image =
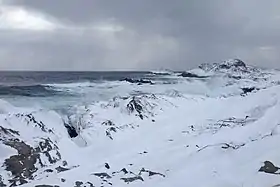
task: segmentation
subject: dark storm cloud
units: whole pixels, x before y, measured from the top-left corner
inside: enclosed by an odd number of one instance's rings
[[[5,60],[0,63],[1,68],[25,69],[74,70],[126,69],[141,69],[162,68],[185,69],[194,67],[198,64],[206,62],[215,62],[230,58],[240,58],[249,63],[266,67],[280,67],[279,59],[280,41],[280,2],[276,0],[265,1],[261,0],[230,0],[226,1],[220,0],[207,1],[197,0],[145,0],[141,1],[127,0],[110,1],[106,0],[86,0],[82,1],[70,0],[51,1],[29,0],[2,2],[4,6],[8,5],[20,8],[40,17],[48,22],[40,20],[36,22],[43,24],[39,30],[19,30],[15,29],[10,33],[8,28],[0,33],[0,57]]]

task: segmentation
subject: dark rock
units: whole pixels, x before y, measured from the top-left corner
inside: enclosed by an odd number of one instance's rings
[[[67,166],[68,165],[67,161],[63,160],[65,161],[62,162],[63,166]]]
[[[108,163],[105,163],[105,167],[106,169],[110,169],[110,167]]]
[[[140,170],[139,176],[140,174],[141,176],[143,172],[149,173],[148,174],[150,177],[155,175],[159,175],[160,176],[165,177],[165,175],[157,172],[152,172],[154,171],[147,170],[143,168]]]
[[[113,139],[113,138],[110,132],[111,131],[106,130],[106,132],[105,132],[107,137],[109,137],[112,141]]]
[[[106,120],[108,121],[103,122],[102,125],[109,126],[115,126],[115,124],[110,120]]]
[[[124,174],[128,174],[128,172],[126,168],[124,168],[120,171],[123,172]]]
[[[146,151],[144,151],[140,153],[138,154],[147,154],[149,152]]]
[[[206,78],[209,76],[201,76],[188,72],[184,72],[179,75],[179,76],[191,78]]]
[[[18,155],[14,155],[9,158],[5,160],[4,165],[7,171],[10,171],[14,177],[14,178],[9,180],[10,184],[15,184],[17,183],[24,184],[26,183],[25,179],[32,179],[32,174],[38,170],[35,166],[36,163],[40,158],[39,154],[33,153],[36,151],[33,149],[28,145],[23,142],[15,141],[9,141],[11,142],[6,142],[5,144],[17,150],[18,151]]]
[[[204,70],[207,71],[211,71],[230,70],[236,71],[247,72],[248,70],[248,69],[245,63],[242,61],[238,59],[233,59],[231,60],[225,61],[221,63],[215,63],[211,64],[205,63],[200,65],[199,68]]]
[[[166,76],[167,75],[171,75],[171,73],[167,72],[151,72],[151,74],[156,75]]]
[[[121,178],[121,180],[122,180],[126,183],[130,183],[135,181],[138,180],[144,181],[144,179],[140,176],[135,176],[135,177]]]
[[[141,114],[137,115],[139,116],[142,121],[144,118],[145,117]]]
[[[19,132],[11,129],[5,128],[1,126],[0,127],[0,133],[4,133],[6,135],[11,135],[9,136],[15,135],[19,136],[20,135]]]
[[[131,113],[136,112],[140,118],[141,119],[143,120],[144,118],[143,113],[142,115],[143,111],[143,105],[140,100],[135,97],[133,97],[131,101],[127,104],[127,110]]]
[[[223,63],[219,65],[219,68],[225,69],[229,69],[233,67],[238,68],[246,68],[246,64],[242,61],[238,59],[233,59],[235,60],[231,63]]]
[[[139,85],[144,84],[152,84],[150,85],[155,84],[151,81],[150,80],[138,79],[140,80],[137,79],[125,78],[119,81],[125,81],[131,83],[135,83]]]
[[[38,169],[35,165],[38,163],[40,167],[44,167],[44,166],[41,160],[41,154],[47,157],[50,164],[56,163],[57,161],[61,159],[60,155],[58,151],[58,147],[48,138],[47,139],[41,138],[40,143],[39,141],[39,146],[34,148],[19,139],[18,137],[20,133],[11,129],[7,129],[1,126],[0,131],[0,142],[7,146],[8,146],[17,150],[17,155],[13,155],[6,159],[5,160],[3,165],[7,172],[11,172],[12,177],[8,180],[11,186],[15,186],[27,183],[27,180],[31,180],[34,178],[33,175]],[[46,129],[41,122],[37,122],[33,116],[30,113],[27,118],[29,123],[32,122],[40,124],[40,128],[45,131],[47,131],[47,127]],[[53,158],[50,152],[56,152],[56,156]],[[19,113],[17,117],[22,117],[25,115],[19,115]],[[47,172],[51,172],[48,169]]]
[[[63,182],[63,183],[67,181],[65,180],[67,179],[61,178],[61,182]]]
[[[46,169],[45,172],[50,173],[55,172],[51,169]]]
[[[60,167],[54,168],[56,169],[58,173],[63,172],[70,170],[70,169],[59,166]]]
[[[111,132],[117,133],[115,132],[117,132],[117,128],[113,122],[109,120],[106,121],[101,124],[105,126],[109,126],[111,127],[107,128],[105,132],[107,137],[108,137],[113,140],[112,133]]]
[[[117,128],[115,127],[111,127],[107,129],[106,132],[106,136],[113,140],[112,133],[110,132],[117,132]]]
[[[117,131],[116,127],[111,127],[107,130],[114,132],[118,132]]]
[[[243,143],[239,145],[237,145],[230,143],[232,144],[224,143],[221,148],[224,149],[229,149],[230,148],[236,150],[246,145],[246,144]]]
[[[259,172],[263,172],[271,174],[280,174],[280,173],[276,173],[280,168],[276,166],[271,162],[269,161],[265,161],[264,164],[264,166],[259,169]]]
[[[123,172],[125,175],[129,173],[126,168],[125,168],[121,169],[121,170],[117,172],[114,172],[112,173],[113,177],[116,173],[120,173]]]
[[[35,127],[39,127],[43,132],[52,132],[52,130],[48,130],[45,125],[42,121],[37,121],[31,112],[30,114],[24,115],[27,117],[28,123],[29,124],[30,122],[33,123]]]
[[[246,88],[241,88],[243,92],[243,94],[246,94],[251,92],[257,89],[254,87],[244,87]]]
[[[70,137],[70,138],[74,138],[78,136],[78,134],[75,128],[74,127],[67,124],[64,124],[64,125],[66,128]]]
[[[80,181],[76,181],[75,183],[75,187],[81,187],[83,184],[84,183]]]
[[[102,179],[106,178],[107,179],[113,178],[108,174],[106,173],[95,173],[92,175],[94,175]]]
[[[8,186],[4,184],[1,174],[0,177],[0,187],[5,187]]]
[[[233,64],[233,66],[237,67],[241,67],[246,68],[246,64],[242,61],[239,59],[234,59],[235,61]]]

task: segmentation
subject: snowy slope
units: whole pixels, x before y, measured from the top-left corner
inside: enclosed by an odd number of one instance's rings
[[[0,186],[20,185],[26,187],[38,186],[42,185],[68,187],[88,186],[105,187],[109,186],[118,187],[128,186],[137,187],[183,187],[188,186],[211,187],[268,187],[277,186],[280,182],[278,167],[280,167],[280,154],[278,143],[280,139],[280,119],[279,115],[280,107],[280,72],[273,70],[263,70],[247,66],[236,60],[231,60],[218,64],[208,64],[190,72],[201,72],[210,76],[206,79],[200,80],[189,78],[179,78],[184,81],[170,89],[156,94],[141,94],[123,97],[117,96],[108,101],[90,103],[86,106],[75,106],[68,116],[62,116],[53,111],[36,110],[17,108],[4,101],[0,103],[0,161],[2,166],[0,170]],[[191,85],[198,90],[195,94],[181,92],[183,84]],[[139,92],[144,87],[139,87]]]

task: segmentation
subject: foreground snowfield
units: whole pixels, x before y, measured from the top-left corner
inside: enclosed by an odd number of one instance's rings
[[[40,186],[83,187],[105,187],[109,186],[118,187],[128,186],[137,187],[183,187],[187,186],[210,187],[272,187],[280,184],[279,170],[280,164],[280,152],[279,148],[280,132],[280,83],[280,72],[273,70],[260,70],[247,67],[244,71],[244,66],[236,61],[232,60],[221,64],[205,65],[199,69],[190,72],[203,74],[211,77],[204,79],[184,78],[196,83],[202,94],[181,93],[176,91],[176,84],[173,90],[159,94],[143,94],[127,97],[116,97],[110,100],[77,107],[74,113],[68,116],[62,116],[53,111],[37,110],[17,108],[4,101],[0,102],[0,166],[0,186],[15,186],[20,185],[24,187]],[[263,168],[265,160],[273,164]],[[69,133],[77,137],[70,138],[65,125],[68,126]],[[244,88],[256,88],[245,93]],[[186,82],[186,86],[194,84]],[[204,92],[206,86],[208,90]]]

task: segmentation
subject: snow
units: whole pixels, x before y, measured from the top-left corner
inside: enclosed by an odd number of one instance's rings
[[[1,160],[13,155],[17,153],[15,150],[7,146],[3,145],[0,144],[0,158]]]
[[[257,171],[264,165],[264,161],[270,161],[280,168],[280,153],[279,149],[280,131],[280,86],[275,82],[280,81],[280,74],[276,71],[270,71],[272,75],[267,75],[267,80],[254,81],[250,76],[258,77],[259,73],[245,77],[239,80],[226,78],[225,74],[208,78],[204,80],[194,80],[188,81],[184,79],[180,82],[171,86],[157,85],[151,88],[158,91],[154,94],[150,93],[124,97],[116,97],[107,101],[99,101],[83,106],[77,105],[66,122],[74,126],[80,134],[75,138],[71,139],[63,125],[65,119],[56,112],[41,110],[33,112],[35,119],[41,120],[53,133],[43,132],[40,128],[26,124],[24,118],[18,118],[13,115],[1,112],[1,126],[19,131],[21,139],[36,147],[37,137],[48,137],[56,143],[63,160],[67,160],[70,170],[59,173],[45,173],[45,169],[61,166],[61,162],[39,169],[36,178],[21,186],[28,187],[40,184],[57,185],[64,187],[74,186],[77,181],[83,182],[85,186],[106,186],[121,187],[125,186],[140,187],[152,187],[156,186],[165,187],[181,187],[188,186],[211,187],[271,187],[280,183],[280,178],[276,175]],[[14,153],[0,145],[0,159],[6,158]],[[261,89],[242,96],[242,87],[256,87]],[[140,113],[135,108],[131,111],[128,105],[134,100],[142,105]],[[129,85],[135,89],[146,92],[151,86],[141,86]],[[125,179],[139,177],[145,181],[139,180],[126,184]],[[102,180],[94,174],[105,173],[111,176]],[[8,106],[6,111],[11,111],[12,106],[3,102],[1,108]],[[158,173],[149,177],[147,170]],[[131,173],[118,172],[124,168]],[[105,163],[110,165],[109,169],[104,168]],[[107,131],[112,127],[116,130]],[[111,132],[109,137],[106,132]],[[61,179],[67,180],[63,183]]]

